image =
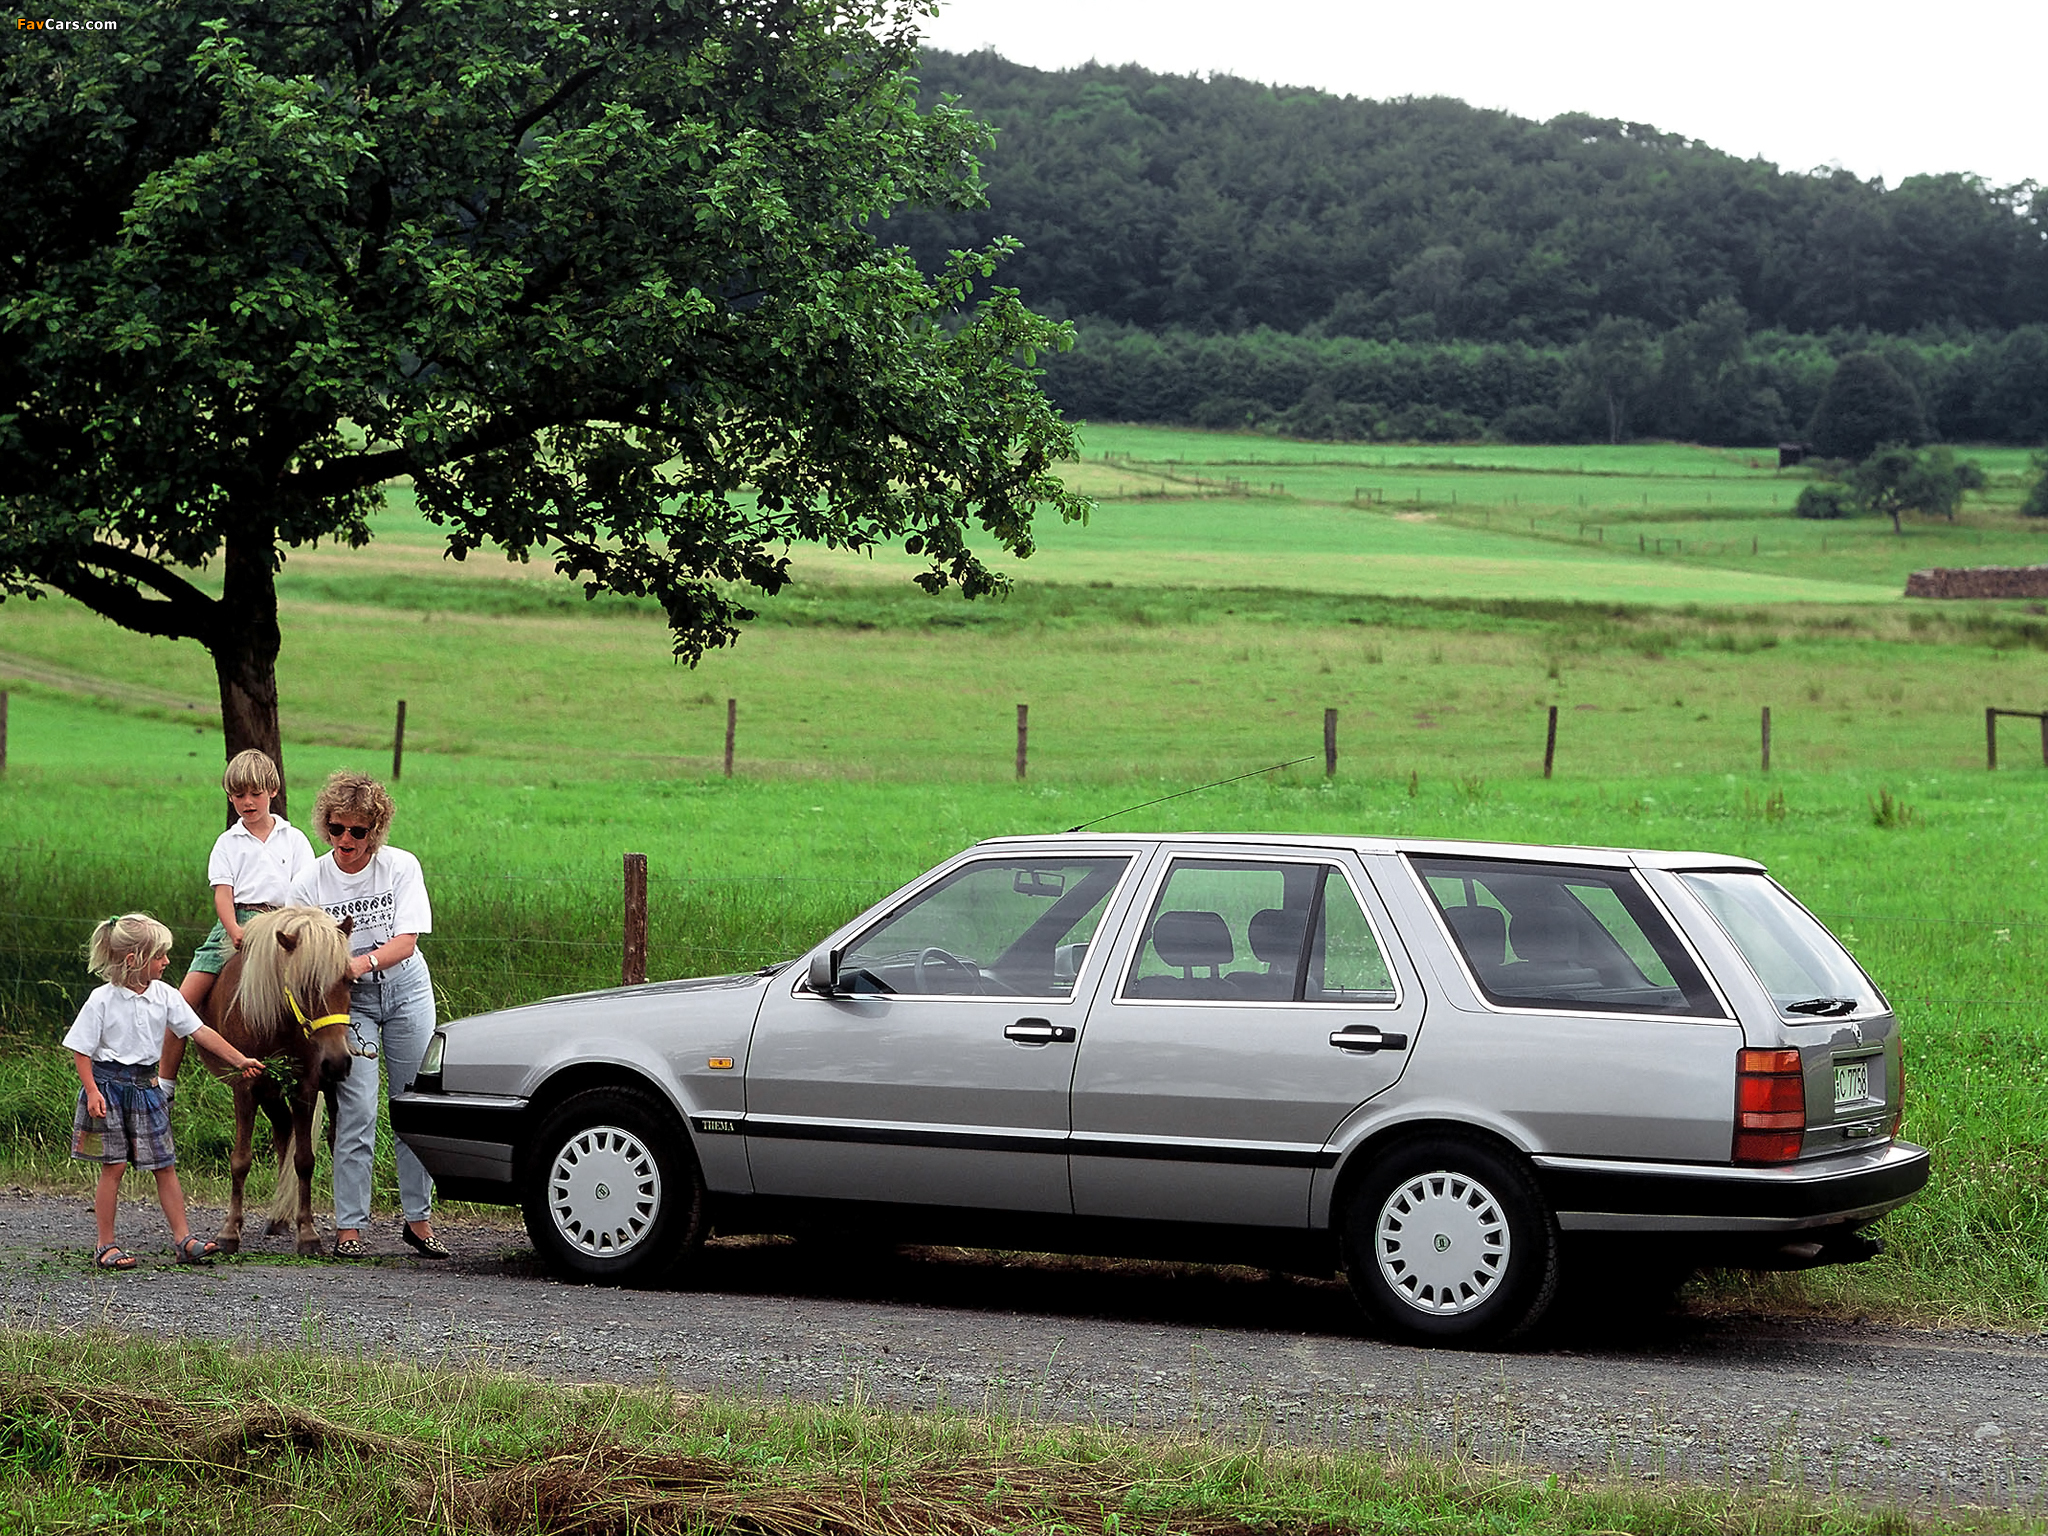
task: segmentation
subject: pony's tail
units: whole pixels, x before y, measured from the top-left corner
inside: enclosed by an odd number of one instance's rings
[[[299,1217],[299,1183],[294,1159],[296,1142],[295,1137],[286,1139],[280,1156],[274,1193],[268,1211],[269,1223],[296,1227]],[[310,1136],[316,1150],[323,1131],[326,1107],[324,1094],[315,1094]]]

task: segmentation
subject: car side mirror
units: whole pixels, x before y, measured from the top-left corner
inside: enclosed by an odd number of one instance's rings
[[[838,973],[841,954],[838,950],[828,950],[814,954],[809,962],[808,983],[810,990],[821,996],[833,996],[838,994]]]

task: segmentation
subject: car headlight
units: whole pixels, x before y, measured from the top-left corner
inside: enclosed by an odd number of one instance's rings
[[[432,1034],[415,1078],[415,1088],[425,1091],[439,1091],[445,1051],[445,1034],[437,1030]]]

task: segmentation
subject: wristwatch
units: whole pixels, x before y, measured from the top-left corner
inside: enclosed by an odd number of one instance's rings
[[[367,953],[369,965],[369,969],[371,973],[380,973],[382,968],[374,950]]]

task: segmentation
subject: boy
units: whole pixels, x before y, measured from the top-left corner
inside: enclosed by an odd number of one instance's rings
[[[241,941],[243,920],[288,903],[291,883],[315,862],[311,844],[302,832],[271,812],[271,801],[282,785],[278,769],[266,753],[248,748],[228,762],[222,782],[238,820],[216,839],[207,867],[218,922],[196,952],[178,991],[195,1013],[199,1012],[217,976]],[[167,1098],[173,1094],[184,1051],[184,1039],[167,1031],[159,1067],[159,1082]]]

